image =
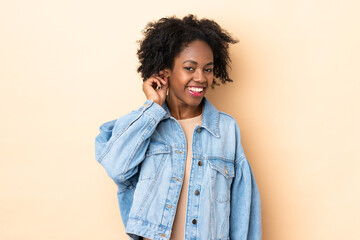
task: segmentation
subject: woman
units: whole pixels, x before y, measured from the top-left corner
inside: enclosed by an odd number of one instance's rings
[[[261,218],[260,195],[250,166],[245,156],[240,140],[240,132],[236,121],[230,116],[217,110],[204,96],[208,88],[215,84],[215,76],[223,82],[230,81],[227,70],[229,62],[228,44],[237,42],[214,21],[206,19],[197,20],[194,16],[190,15],[180,19],[175,17],[165,18],[147,25],[138,52],[140,63],[138,70],[143,78],[143,90],[148,100],[137,110],[117,119],[103,124],[100,128],[100,133],[96,138],[96,158],[118,186],[118,199],[122,218],[127,234],[133,239],[175,240],[192,239],[206,240],[213,239],[261,239]]]

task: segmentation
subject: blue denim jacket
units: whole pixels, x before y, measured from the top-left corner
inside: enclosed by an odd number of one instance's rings
[[[156,240],[169,240],[184,175],[186,155],[186,139],[183,131],[176,119],[172,117],[165,102],[162,107],[151,100],[147,100],[144,105],[137,110],[115,120],[100,125],[100,133],[95,139],[96,159],[106,170],[108,175],[114,180],[118,187],[117,195],[122,219],[125,226],[126,233],[133,239],[140,240],[141,236]],[[204,97],[203,121],[201,126],[196,126],[193,133],[192,152],[193,152],[189,184],[185,231],[185,240],[223,240],[227,239],[240,240],[256,240],[261,239],[262,232],[260,195],[249,163],[245,156],[240,140],[240,132],[236,121],[229,115],[219,111]],[[194,194],[195,190],[199,190],[200,194]]]

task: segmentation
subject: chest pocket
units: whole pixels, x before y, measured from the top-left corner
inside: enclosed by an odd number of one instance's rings
[[[157,178],[162,169],[164,165],[165,161],[170,155],[171,150],[169,146],[161,142],[155,141],[150,141],[148,148],[145,155],[145,158],[141,164],[139,177],[139,181],[152,179]]]
[[[213,197],[216,201],[221,202],[225,202],[229,201],[230,197],[231,188],[231,184],[234,177],[235,176],[234,163],[221,160],[210,160],[209,163],[210,163],[211,173],[211,177]]]

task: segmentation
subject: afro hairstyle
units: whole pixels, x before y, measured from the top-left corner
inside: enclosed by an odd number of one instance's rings
[[[143,31],[144,38],[139,41],[139,47],[137,54],[141,65],[137,69],[144,81],[154,74],[158,74],[162,70],[166,68],[174,69],[174,58],[190,43],[195,40],[201,40],[207,43],[210,47],[213,53],[214,59],[214,81],[213,85],[218,85],[215,80],[216,77],[223,83],[232,82],[228,75],[227,67],[230,67],[230,59],[228,49],[230,43],[234,44],[239,42],[232,38],[229,33],[220,27],[215,21],[203,18],[199,20],[195,16],[190,14],[181,19],[174,16],[160,19],[160,20],[148,23]]]

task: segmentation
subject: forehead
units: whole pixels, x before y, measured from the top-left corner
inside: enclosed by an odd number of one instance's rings
[[[181,52],[175,57],[175,61],[180,61],[193,60],[199,63],[202,62],[207,62],[205,63],[212,62],[213,60],[213,53],[210,47],[206,42],[200,40],[196,40],[187,44]]]

